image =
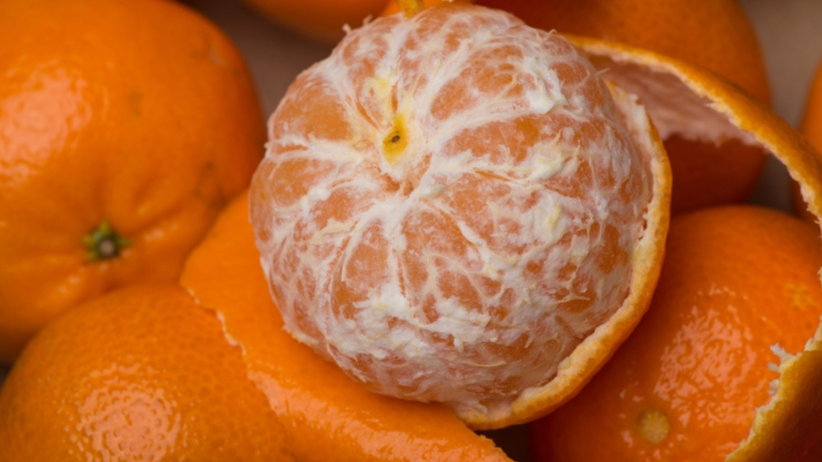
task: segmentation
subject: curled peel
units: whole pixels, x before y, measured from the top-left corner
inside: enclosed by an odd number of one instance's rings
[[[822,158],[807,140],[782,119],[731,83],[707,71],[658,54],[619,44],[582,37],[565,35],[603,71],[603,77],[636,89],[641,100],[663,101],[665,94],[678,94],[693,117],[707,117],[715,121],[719,115],[724,125],[720,131],[723,136],[732,136],[746,143],[762,146],[787,167],[789,174],[798,184],[808,210],[819,223],[822,219]],[[776,385],[776,392],[768,404],[758,408],[749,437],[727,458],[727,462],[793,460],[812,460],[821,455],[812,446],[822,440],[822,428],[818,424],[822,409],[822,394],[818,392],[822,377],[822,324],[813,338],[809,339],[803,352],[782,362],[779,366],[781,375]],[[664,86],[651,86],[640,88],[630,83],[649,79],[668,83]],[[701,131],[702,136],[715,136],[706,131]],[[650,116],[654,118],[653,110],[649,108]]]

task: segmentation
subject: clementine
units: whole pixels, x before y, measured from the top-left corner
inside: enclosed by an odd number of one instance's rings
[[[72,306],[114,288],[141,281],[177,279],[187,253],[197,244],[225,203],[247,185],[263,151],[265,132],[257,97],[243,60],[229,40],[205,19],[178,3],[159,0],[112,1],[108,0],[8,0],[0,4],[0,270],[0,362],[13,361],[27,340],[43,325]]]
[[[800,126],[800,131],[818,150],[822,150],[822,61],[820,61],[810,86],[803,116]],[[798,192],[797,183],[793,183],[794,210],[804,218],[810,221],[815,221],[813,215],[809,213],[805,204]]]
[[[770,93],[764,61],[755,32],[745,13],[735,0],[720,0],[708,2],[693,2],[686,0],[669,0],[650,2],[643,0],[476,0],[476,4],[502,9],[515,14],[532,26],[543,29],[610,40],[647,49],[707,68],[733,81],[769,105]],[[718,204],[744,201],[754,189],[764,167],[766,158],[763,152],[732,139],[716,139],[707,125],[694,130],[683,130],[678,124],[668,124],[671,112],[681,111],[673,101],[663,107],[649,107],[648,112],[660,131],[670,158],[675,182],[672,201],[672,214]],[[391,0],[382,15],[398,12],[396,2]],[[426,5],[441,4],[444,0],[425,0]],[[654,84],[651,78],[645,85]]]
[[[251,216],[271,291],[289,332],[372,390],[400,398],[448,403],[473,427],[504,426],[544,411],[580,385],[646,308],[658,271],[668,211],[669,171],[661,144],[637,100],[600,80],[597,71],[561,36],[533,29],[503,11],[467,5],[450,5],[427,9],[409,19],[397,16],[378,19],[349,34],[330,57],[298,76],[270,121],[269,150],[252,183]],[[511,410],[520,397],[558,386],[563,389],[541,405],[516,412]],[[578,368],[559,372],[562,361],[579,357]],[[597,337],[596,353],[583,342]]]
[[[201,304],[214,310],[223,321],[227,338],[242,347],[249,378],[263,392],[282,423],[289,450],[301,461],[349,460],[382,462],[399,461],[510,461],[491,441],[472,432],[445,406],[404,401],[371,393],[344,375],[342,371],[290,337],[283,329],[283,322],[269,294],[265,277],[260,265],[252,228],[248,220],[249,208],[247,195],[242,195],[227,207],[203,242],[189,257],[180,281]]]
[[[0,459],[5,462],[42,461],[166,461],[195,460],[294,461],[283,425],[268,405],[266,398],[248,379],[240,348],[229,345],[213,312],[202,308],[178,285],[137,285],[94,298],[45,327],[25,349],[0,392]]]
[[[642,100],[659,102],[675,93],[697,120],[710,124],[719,132],[749,144],[758,145],[770,152],[785,165],[789,173],[798,183],[801,196],[811,214],[818,220],[822,217],[822,156],[796,131],[786,122],[728,82],[707,71],[655,53],[616,43],[581,37],[569,37],[573,43],[591,59],[595,66],[617,82],[629,85],[637,80],[658,79],[658,85],[643,88]],[[761,462],[777,460],[812,460],[820,451],[812,445],[822,440],[817,418],[822,412],[822,396],[818,392],[818,383],[822,383],[822,338],[815,335],[805,339],[803,350],[795,355],[784,355],[776,369],[780,374],[774,384],[774,394],[766,404],[756,409],[754,420],[747,437],[727,458],[728,462]]]
[[[822,293],[818,273],[822,263],[822,251],[816,227],[781,212],[750,206],[734,206],[709,209],[675,217],[671,223],[662,273],[649,310],[634,332],[603,369],[577,397],[551,415],[531,425],[531,434],[536,460],[554,462],[604,460],[661,461],[681,460],[722,461],[749,435],[756,408],[770,401],[770,382],[779,379],[779,370],[769,369],[768,364],[801,352],[816,330],[822,310]]]
[[[359,27],[369,18],[378,15],[385,4],[385,0],[348,0],[344,1],[326,0],[243,0],[244,2],[274,21],[298,33],[321,43],[333,44],[339,41],[345,34],[345,27]]]

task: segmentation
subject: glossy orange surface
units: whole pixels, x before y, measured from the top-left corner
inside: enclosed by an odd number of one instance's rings
[[[537,461],[561,462],[599,460],[666,461],[721,461],[748,436],[756,408],[769,402],[770,382],[780,377],[768,364],[780,364],[780,359],[771,348],[775,345],[793,355],[802,351],[817,327],[822,309],[822,291],[817,274],[822,262],[818,230],[804,222],[779,212],[747,206],[714,208],[675,217],[671,223],[666,259],[650,310],[627,341],[584,391],[561,409],[530,427]]]
[[[507,461],[507,457],[488,440],[473,433],[455,417],[451,410],[441,405],[407,402],[370,393],[349,378],[338,368],[295,340],[283,330],[283,322],[271,300],[248,219],[248,199],[245,195],[234,201],[221,216],[204,242],[192,253],[180,281],[202,305],[214,309],[224,320],[227,334],[242,345],[250,379],[265,395],[282,423],[292,453],[301,461],[355,460],[366,461]]]
[[[0,460],[7,462],[42,461],[223,461],[293,461],[283,425],[268,407],[266,398],[247,378],[240,348],[229,345],[213,312],[202,308],[179,286],[171,284],[129,287],[94,299],[49,325],[32,341],[14,367],[0,393]]]
[[[116,1],[11,0],[0,3],[0,295],[0,362],[10,362],[30,337],[47,322],[74,305],[112,289],[140,281],[175,280],[185,258],[202,237],[223,205],[246,185],[263,152],[264,127],[256,94],[242,58],[226,37],[204,18],[175,2],[156,0]],[[107,225],[114,235],[97,250],[90,235]]]

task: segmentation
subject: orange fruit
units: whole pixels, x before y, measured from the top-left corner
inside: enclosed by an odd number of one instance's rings
[[[663,85],[645,88],[639,98],[660,100],[674,93],[696,118],[710,124],[727,135],[749,144],[761,146],[784,164],[790,175],[799,185],[799,191],[811,214],[818,220],[822,217],[822,156],[796,131],[786,122],[742,92],[733,84],[704,70],[655,53],[616,43],[581,37],[568,37],[590,59],[594,65],[618,83],[640,80],[655,76]],[[818,393],[818,383],[822,383],[822,338],[815,335],[806,339],[803,350],[796,355],[782,357],[777,369],[780,374],[774,383],[775,391],[768,403],[758,408],[748,436],[726,460],[730,462],[761,462],[777,460],[813,460],[820,452],[812,445],[822,440],[818,417],[822,412],[822,401]]]
[[[822,148],[822,62],[820,62],[812,81],[808,95],[804,113],[800,128],[801,133],[806,136],[811,143],[818,148]]]
[[[448,403],[472,427],[497,427],[532,418],[581,385],[646,308],[660,266],[662,242],[667,223],[669,175],[663,149],[641,108],[632,97],[600,80],[595,70],[560,36],[532,29],[508,13],[474,6],[452,5],[428,9],[408,20],[398,16],[378,19],[349,34],[330,57],[298,76],[270,120],[269,151],[252,181],[251,216],[272,294],[289,332],[371,390],[400,398]],[[532,406],[532,396],[549,390],[549,394]]]
[[[711,127],[713,135],[770,151],[800,184],[801,193],[815,217],[822,216],[822,160],[806,140],[775,114],[730,82],[709,71],[663,55],[617,43],[567,35],[572,42],[604,76],[620,85],[635,87],[641,100],[659,104],[674,95],[684,112],[674,114],[670,122],[677,125],[695,121]],[[822,355],[818,354],[822,339],[809,338],[803,351],[780,364],[779,386],[772,400],[758,409],[749,438],[734,453],[731,460],[771,460],[817,436],[813,418],[822,412],[822,400],[815,398],[812,385],[822,379]],[[631,331],[642,310],[616,313],[612,324],[587,337],[562,364],[558,377],[546,389],[529,391],[506,408],[501,406],[493,417],[457,413],[468,425],[477,428],[505,425],[538,417],[572,397],[611,354],[619,343]],[[317,160],[312,170],[300,171],[300,162],[308,162],[313,148],[328,147],[326,159],[332,159],[335,152],[328,138],[346,137],[350,126],[330,121],[345,120],[345,114],[368,113],[369,108],[380,108],[380,104],[364,103],[354,111],[346,113],[342,104],[331,104],[328,118],[315,125],[305,122],[312,105],[296,107],[286,99],[282,107],[290,107],[292,116],[284,120],[292,127],[308,127],[312,130],[309,144],[297,137],[288,138],[278,148],[276,140],[271,142],[272,150],[285,148],[282,155],[294,154],[294,160],[274,177],[295,179],[281,184],[280,190],[266,191],[255,185],[263,179],[269,180],[269,167],[263,166],[252,184],[252,200],[264,205],[270,199],[291,198],[291,211],[295,213],[333,197],[330,190],[334,183],[294,201],[308,190],[310,179],[335,169]],[[404,149],[403,135],[414,134],[404,119],[401,123],[391,123],[375,149],[379,153],[386,152],[391,157]],[[347,92],[364,98],[370,93],[391,92],[391,67],[379,68],[378,78],[374,78],[362,93]],[[288,275],[296,280],[309,276],[319,253],[302,256],[304,264]],[[338,88],[317,78],[312,87],[315,95],[329,98]],[[271,223],[285,207],[267,214],[252,212],[252,220]],[[313,286],[300,283],[292,293],[294,299],[312,291]],[[358,60],[364,76],[375,74],[368,59]],[[265,241],[274,235],[273,229],[257,233],[265,254]],[[390,260],[375,252],[372,258],[361,261],[373,260],[390,267]],[[331,66],[320,64],[303,76],[329,71]],[[277,123],[276,117],[270,128],[273,135],[286,128],[286,123]],[[359,246],[376,248],[381,241],[368,237]],[[292,229],[310,236],[309,221]],[[397,99],[390,98],[384,108],[401,107],[399,93]],[[393,50],[386,43],[372,48],[377,54]],[[343,214],[355,212],[356,202],[344,203]],[[354,158],[357,144],[348,144],[343,152]],[[448,41],[448,34],[442,33],[444,43],[468,45],[467,41]],[[357,272],[345,274],[360,277],[370,268],[364,265]],[[356,55],[357,48],[346,48],[343,43],[342,54]],[[650,215],[649,226],[657,225],[662,217]],[[283,223],[277,223],[277,232],[291,232]],[[324,235],[317,234],[317,241],[304,241],[305,246],[316,244]],[[333,227],[328,232],[344,232],[345,226]],[[459,15],[453,23],[471,23]],[[658,84],[645,86],[636,83],[654,80]],[[398,183],[395,191],[403,191],[408,184]],[[347,74],[339,72],[337,82],[346,80]],[[343,225],[345,221],[329,219],[327,223]],[[639,258],[642,263],[653,265],[653,259]],[[375,274],[385,271],[377,262],[376,267]],[[437,73],[431,72],[422,82],[426,82]],[[400,239],[398,249],[409,243]],[[648,290],[654,284],[645,279]],[[446,48],[438,45],[428,51]],[[292,250],[284,245],[283,254]],[[453,62],[433,59],[442,64]],[[294,255],[283,261],[295,261]],[[328,215],[316,214],[321,220]],[[391,184],[387,175],[384,182]]]
[[[156,0],[117,1],[103,0],[9,0],[0,4],[0,218],[0,363],[13,360],[30,337],[47,322],[74,305],[112,289],[141,281],[176,280],[188,252],[197,244],[225,203],[246,186],[262,155],[265,133],[256,93],[242,58],[226,37],[204,18],[175,2]]]
[[[272,20],[302,35],[319,42],[329,44],[337,43],[345,34],[345,27],[353,28],[361,26],[367,18],[377,16],[385,4],[385,0],[348,0],[344,1],[326,0],[244,0],[244,2]]]
[[[290,452],[284,426],[268,405],[266,398],[248,379],[240,348],[229,344],[223,336],[221,325],[212,312],[202,308],[178,285],[177,284],[134,286],[97,297],[46,326],[25,349],[0,392],[0,459],[6,462],[39,461],[139,461],[206,460],[281,461],[296,460]]]
[[[708,2],[694,2],[686,0],[669,0],[650,2],[643,0],[477,0],[475,4],[503,9],[518,16],[530,25],[541,29],[611,40],[646,49],[707,68],[733,81],[768,105],[770,101],[769,85],[763,58],[755,32],[744,11],[735,0],[719,0]],[[764,168],[766,158],[764,153],[736,140],[715,136],[710,125],[695,123],[684,125],[670,123],[672,111],[682,110],[666,99],[659,104],[643,101],[649,114],[659,130],[669,155],[675,183],[672,200],[672,214],[712,205],[745,201],[753,191]],[[397,3],[391,0],[382,15],[398,12]],[[440,4],[443,0],[425,0],[427,5]],[[655,80],[639,83],[644,86]]]
[[[531,436],[537,461],[561,462],[600,460],[663,461],[681,460],[722,461],[748,437],[756,409],[770,401],[770,382],[779,379],[779,372],[767,366],[800,352],[817,329],[822,308],[822,292],[818,272],[822,265],[822,253],[817,228],[779,211],[749,206],[733,206],[708,209],[675,217],[671,223],[663,269],[649,311],[632,334],[590,384],[573,400],[546,418],[531,425]]]
[[[822,61],[820,61],[810,87],[808,94],[804,112],[800,125],[800,131],[818,150],[822,150]],[[808,211],[799,193],[796,182],[793,182],[793,188],[794,210],[801,216],[809,221],[814,222],[815,218]]]
[[[342,371],[290,337],[283,329],[283,322],[269,295],[266,279],[260,265],[252,228],[248,221],[248,196],[242,195],[227,207],[203,242],[189,257],[180,281],[201,304],[214,310],[223,322],[227,337],[242,347],[249,378],[262,391],[281,422],[290,453],[302,461],[354,460],[359,461],[510,461],[490,440],[472,433],[446,406],[403,401],[371,393],[344,375]]]

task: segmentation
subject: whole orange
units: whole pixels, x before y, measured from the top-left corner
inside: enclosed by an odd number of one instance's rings
[[[248,379],[240,348],[229,344],[214,313],[201,307],[178,285],[132,286],[91,300],[47,326],[27,347],[15,365],[0,393],[0,459],[5,462],[40,461],[150,461],[201,460],[284,461],[295,460],[289,453],[283,427],[264,396]]]
[[[800,220],[777,211],[749,206],[730,206],[685,214],[672,219],[661,277],[649,311],[632,334],[602,370],[578,396],[551,415],[531,426],[531,435],[537,461],[629,460],[634,461],[722,461],[748,437],[757,408],[770,402],[771,382],[781,376],[774,366],[802,351],[816,330],[822,310],[822,290],[817,272],[822,265],[822,252],[817,229]]]
[[[179,3],[160,0],[11,0],[0,3],[0,295],[0,362],[12,361],[27,340],[44,324],[73,305],[114,288],[140,281],[176,279],[188,252],[196,245],[226,202],[247,185],[261,156],[265,135],[261,113],[250,76],[238,51],[216,27]]]
[[[649,2],[645,0],[476,0],[475,4],[502,9],[518,16],[530,25],[541,29],[611,40],[646,49],[710,69],[737,84],[766,104],[770,102],[769,84],[757,36],[744,11],[735,0],[722,0],[695,2],[684,0],[666,0]],[[707,206],[746,200],[755,187],[766,161],[764,152],[735,140],[718,140],[683,132],[664,122],[650,106],[649,113],[661,132],[670,158],[675,181],[671,208],[674,214]],[[669,99],[663,109],[668,114],[681,109]],[[399,11],[395,1],[391,0],[382,15]],[[446,0],[425,0],[426,5],[440,4]]]
[[[322,43],[333,44],[340,40],[345,35],[344,26],[354,28],[361,26],[368,17],[377,16],[385,4],[385,0],[347,0],[343,1],[333,0],[242,0],[274,21],[300,34]]]

